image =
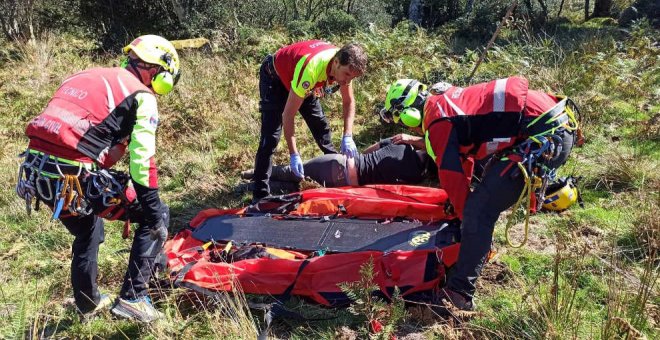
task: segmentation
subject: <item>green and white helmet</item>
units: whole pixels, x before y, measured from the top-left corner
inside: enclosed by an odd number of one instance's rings
[[[400,79],[391,84],[387,89],[387,93],[384,108],[381,113],[381,118],[387,122],[402,123],[409,127],[416,127],[421,125],[423,107],[426,97],[426,86],[418,81],[413,79]]]

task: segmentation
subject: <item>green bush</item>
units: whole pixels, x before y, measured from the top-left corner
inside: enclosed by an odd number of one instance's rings
[[[456,21],[457,30],[456,35],[465,38],[479,39],[485,41],[489,39],[492,34],[496,29],[498,24],[506,12],[508,2],[503,0],[486,0],[475,3],[472,14],[468,14],[460,18]]]
[[[386,4],[390,1],[360,1],[353,4],[349,13],[354,16],[361,26],[374,26],[383,28],[386,27],[390,27],[393,18],[387,12]]]
[[[318,20],[317,24],[321,34],[325,35],[338,34],[343,34],[355,32],[358,26],[357,20],[351,15],[341,10],[331,9],[323,17]]]
[[[658,1],[650,0],[637,0],[630,6],[622,10],[618,17],[618,21],[621,26],[626,27],[630,26],[634,21],[646,17],[652,24],[656,28],[660,28],[660,5]]]
[[[304,20],[294,20],[286,23],[286,28],[289,34],[294,37],[299,37],[308,38],[317,34],[318,33],[318,29],[317,25],[313,22]]]
[[[36,21],[40,30],[53,30],[63,32],[73,32],[82,28],[81,24],[83,20],[78,11],[79,5],[79,1],[71,0],[43,0],[36,4],[39,6],[35,8],[37,15]]]

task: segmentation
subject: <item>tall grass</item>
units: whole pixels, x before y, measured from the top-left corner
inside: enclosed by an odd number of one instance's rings
[[[558,234],[554,254],[540,253],[535,249],[503,250],[512,279],[500,285],[479,287],[478,298],[489,302],[479,306],[479,314],[461,325],[417,325],[415,320],[391,322],[392,330],[415,329],[430,337],[539,338],[621,338],[641,334],[652,338],[658,335],[651,311],[658,302],[658,163],[660,159],[657,116],[659,92],[658,47],[653,42],[657,33],[642,22],[627,33],[608,27],[589,26],[566,22],[538,32],[524,24],[507,28],[476,74],[475,82],[517,74],[530,78],[530,87],[569,94],[582,108],[587,145],[574,151],[570,166],[561,171],[574,171],[585,176],[583,190],[588,207],[559,214],[535,216],[532,223],[549,228],[548,235]],[[41,211],[28,218],[13,191],[18,159],[28,140],[22,135],[28,121],[45,106],[53,91],[67,75],[92,66],[116,64],[117,55],[94,55],[91,43],[72,36],[53,34],[25,44],[3,44],[0,78],[0,181],[7,184],[0,188],[0,320],[0,337],[119,338],[255,338],[259,330],[242,294],[221,295],[216,304],[187,302],[194,298],[185,292],[163,288],[156,305],[168,315],[163,322],[147,326],[112,319],[107,313],[85,324],[63,301],[71,295],[69,280],[69,245],[73,239],[58,222],[50,222],[49,212]],[[218,41],[213,53],[181,52],[183,77],[174,94],[159,99],[161,118],[157,144],[162,196],[173,209],[174,229],[180,229],[200,209],[211,207],[233,207],[247,203],[250,195],[236,190],[240,171],[252,167],[259,131],[257,72],[261,57],[294,39],[284,34],[245,30],[246,37],[229,42]],[[364,45],[370,56],[369,72],[355,83],[358,114],[355,130],[357,145],[366,146],[401,129],[381,126],[370,109],[384,98],[385,85],[400,77],[415,77],[429,83],[446,79],[461,84],[474,65],[478,50],[457,50],[451,28],[432,33],[403,24],[391,30],[361,31],[350,37],[329,37],[338,44],[354,40]],[[120,224],[108,223],[100,257],[100,289],[116,293],[127,261],[124,251],[131,245],[119,237]],[[291,337],[328,337],[361,323],[340,313],[344,317],[325,323],[321,331],[315,324],[295,324]],[[341,101],[337,97],[322,101],[338,144],[341,125]],[[296,121],[301,153],[306,159],[317,154],[317,149],[301,118]],[[285,148],[280,147],[274,158],[275,164],[289,161]]]

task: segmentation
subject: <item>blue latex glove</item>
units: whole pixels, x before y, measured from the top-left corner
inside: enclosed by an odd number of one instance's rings
[[[290,166],[293,172],[296,176],[300,178],[304,178],[304,169],[303,165],[302,160],[299,154],[295,153],[297,154],[291,154],[290,157]]]
[[[358,153],[356,145],[353,140],[352,135],[344,135],[342,139],[341,145],[340,152],[350,158],[352,158],[357,157]]]

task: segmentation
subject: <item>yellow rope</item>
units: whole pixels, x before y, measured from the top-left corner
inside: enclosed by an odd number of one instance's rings
[[[505,230],[505,239],[508,246],[515,248],[519,248],[525,245],[528,239],[530,211],[531,199],[536,189],[542,187],[542,180],[534,175],[534,183],[527,172],[524,165],[520,162],[517,162],[517,165],[524,177],[525,185],[517,201],[514,205],[513,212],[509,217]],[[525,209],[525,214],[524,237],[521,243],[516,245],[512,244],[509,238],[509,231],[513,224],[514,214],[519,208],[524,198],[527,194],[527,203]],[[574,111],[567,105],[563,113],[569,116],[569,120],[561,126],[569,132],[579,130],[579,125]],[[531,136],[530,139],[539,144],[542,144],[535,136]],[[566,97],[557,95],[557,98],[563,99]],[[544,115],[541,115],[533,122],[530,125],[542,117]],[[555,128],[551,131],[554,133]]]

